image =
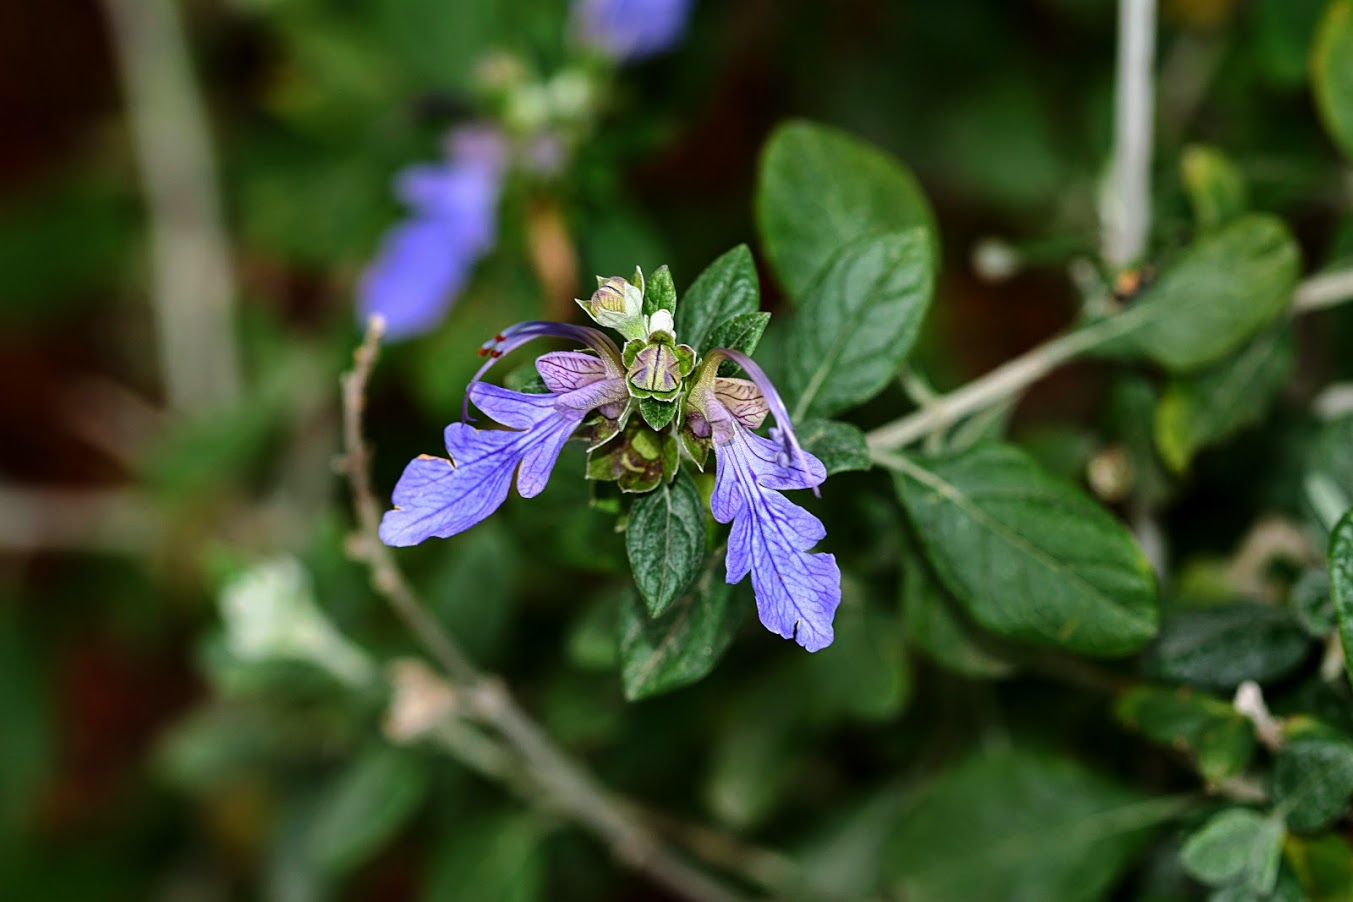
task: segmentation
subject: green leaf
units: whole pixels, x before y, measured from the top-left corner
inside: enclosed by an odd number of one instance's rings
[[[626,532],[626,546],[636,585],[650,615],[656,617],[664,613],[691,584],[702,570],[706,549],[706,508],[699,491],[685,471],[679,471],[677,478],[638,498],[631,509]]]
[[[1155,634],[1158,614],[1154,573],[1125,527],[1073,486],[1044,471],[1026,454],[1009,445],[987,444],[958,454],[919,463],[898,457],[896,489],[920,537],[925,552],[941,581],[978,623],[999,635],[1097,656],[1125,655],[1139,648]]]
[[[934,273],[928,238],[921,229],[864,238],[833,255],[822,274],[805,295],[803,303],[792,323],[789,341],[788,386],[790,396],[797,399],[793,409],[796,419],[807,415],[830,416],[869,400],[889,383],[911,350],[930,302]]]
[[[1145,799],[1071,763],[1029,750],[975,757],[935,782],[906,812],[883,860],[892,862],[899,896],[915,902],[963,902],[995,898],[1009,902],[1079,902],[1106,898],[1117,877],[1149,837],[1150,828],[1178,812],[1181,803],[1172,799]]]
[[[811,667],[812,705],[829,714],[841,712],[864,721],[883,721],[895,718],[905,709],[911,695],[911,680],[901,633],[895,614],[888,614],[863,604],[842,605],[835,619],[836,637],[832,645],[813,655]]]
[[[772,315],[767,312],[756,312],[735,315],[721,323],[710,336],[708,343],[710,348],[728,348],[752,355],[759,343]],[[719,368],[719,376],[733,376],[739,372],[739,367],[730,361],[724,361]]]
[[[1353,57],[1353,0],[1335,0],[1329,6],[1319,26],[1310,61],[1312,83],[1318,109],[1326,127],[1334,141],[1349,159],[1353,161],[1353,67],[1348,63]]]
[[[621,677],[626,700],[636,701],[676,689],[697,681],[709,673],[732,639],[740,614],[730,602],[732,591],[715,567],[707,568],[698,583],[679,599],[658,619],[650,619],[637,595],[631,596],[622,607],[620,622]]]
[[[1176,378],[1159,402],[1155,414],[1155,441],[1165,462],[1177,472],[1185,470],[1199,449],[1230,437],[1246,425],[1258,421],[1288,378],[1294,362],[1294,346],[1290,329],[1267,330],[1252,340],[1234,356],[1200,371]]]
[[[706,268],[684,294],[675,315],[677,339],[703,353],[712,346],[710,339],[717,327],[738,315],[755,313],[760,306],[759,281],[750,249],[745,245],[739,245],[721,256]]]
[[[1214,147],[1194,145],[1184,149],[1180,164],[1182,179],[1199,232],[1210,232],[1225,224],[1245,211],[1247,207],[1247,188],[1243,176],[1225,155]]]
[[[756,212],[760,233],[769,259],[792,301],[803,300],[839,252],[865,238],[920,228],[932,268],[936,254],[935,225],[929,205],[911,173],[895,159],[842,131],[800,120],[780,126],[768,141],[761,160],[756,191]]]
[[[1289,611],[1275,606],[1255,603],[1234,603],[1223,605],[1185,608],[1172,612],[1164,619],[1159,636],[1145,654],[1142,669],[1159,679],[1219,690],[1229,690],[1247,680],[1266,683],[1284,676],[1302,663],[1310,649],[1309,639]]]
[[[869,470],[872,464],[864,434],[858,428],[846,423],[823,419],[809,419],[798,424],[795,431],[802,447],[821,461],[829,475],[839,472]]]
[[[1353,510],[1349,510],[1338,522],[1331,535],[1328,553],[1331,597],[1333,602],[1346,664],[1345,671],[1353,678],[1353,633]]]
[[[1128,690],[1119,699],[1114,711],[1121,721],[1157,742],[1188,753],[1208,783],[1213,784],[1243,772],[1252,758],[1255,746],[1254,730],[1249,721],[1230,704],[1220,699],[1186,689],[1140,686]]]
[[[1277,754],[1273,780],[1275,811],[1282,814],[1291,830],[1306,833],[1318,832],[1328,827],[1348,811],[1350,799],[1353,795],[1353,744],[1338,734],[1323,733],[1290,737]]]
[[[1296,580],[1289,591],[1288,602],[1297,621],[1311,638],[1321,640],[1328,638],[1339,626],[1331,592],[1330,579],[1328,570],[1312,568],[1304,571]]]
[[[1299,269],[1299,251],[1286,226],[1274,217],[1249,213],[1197,241],[1144,290],[1143,294],[1119,318],[1121,338],[1104,346],[1113,350],[1125,350],[1151,359],[1173,371],[1187,371],[1212,363],[1237,348],[1280,314],[1291,300]]]
[[[639,411],[643,419],[652,430],[660,432],[666,428],[675,417],[677,410],[677,401],[663,401],[650,397],[639,398]]]
[[[1314,902],[1346,902],[1353,897],[1353,847],[1348,839],[1336,835],[1328,834],[1315,838],[1290,837],[1285,844],[1286,855],[1308,898]]]
[[[345,873],[361,864],[382,848],[413,814],[425,796],[427,785],[427,772],[416,755],[386,745],[372,746],[353,762],[332,784],[322,800],[314,821],[315,827],[310,837],[309,852],[320,869],[333,874]]]
[[[958,602],[944,589],[922,561],[908,554],[903,557],[902,592],[904,632],[908,639],[939,665],[960,675],[983,679],[1001,678],[1014,672],[1013,664],[999,654],[988,637],[983,636],[958,607]]]
[[[1267,893],[1272,890],[1277,881],[1284,831],[1281,820],[1244,808],[1229,808],[1218,813],[1185,841],[1181,853],[1181,863],[1192,876],[1211,886],[1238,883],[1256,892]]]
[[[503,902],[527,902],[546,898],[547,862],[543,853],[542,838],[545,826],[539,819],[515,813],[477,817],[464,823],[457,821],[457,827],[445,838],[432,858],[432,866],[425,882],[421,898],[426,902],[453,902],[466,899],[499,900]]]
[[[677,306],[675,285],[669,267],[664,264],[648,277],[644,285],[643,311],[644,315],[652,315],[662,308],[674,314]]]

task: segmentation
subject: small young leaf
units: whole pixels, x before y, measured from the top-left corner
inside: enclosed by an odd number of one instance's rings
[[[639,411],[644,420],[653,430],[661,432],[674,419],[677,409],[677,401],[663,401],[650,397],[646,397],[639,400]]]
[[[977,756],[936,781],[914,804],[908,805],[883,857],[895,871],[895,897],[922,900],[1009,900],[1013,902],[1086,902],[1106,898],[1117,877],[1150,836],[1151,827],[1177,814],[1181,803],[1172,799],[1146,799],[1068,761],[1029,750]]]
[[[760,306],[759,281],[750,249],[745,245],[739,245],[721,256],[708,266],[685,292],[675,315],[677,339],[703,353],[713,345],[709,339],[719,325],[741,314],[755,313]]]
[[[1273,782],[1275,810],[1283,814],[1290,829],[1298,832],[1311,833],[1325,829],[1347,812],[1353,792],[1353,743],[1335,733],[1323,733],[1291,737],[1277,754]]]
[[[862,239],[832,256],[821,276],[808,291],[791,327],[788,366],[789,395],[797,399],[792,410],[796,418],[807,415],[830,416],[867,401],[887,385],[912,349],[930,301],[933,285],[933,262],[927,237],[920,228]]]
[[[913,176],[899,162],[875,148],[839,130],[807,122],[793,122],[779,127],[768,141],[761,160],[756,191],[756,215],[766,253],[792,301],[802,301],[839,251],[861,239],[920,227],[932,266],[936,248],[934,220],[929,205]]]
[[[696,585],[674,602],[662,617],[650,620],[637,594],[622,605],[620,646],[622,663],[622,681],[625,698],[632,702],[673,690],[697,681],[709,673],[732,639],[739,617],[739,610],[730,603],[733,588],[721,579],[721,566],[707,568]]]
[[[1244,212],[1247,206],[1247,188],[1243,177],[1233,164],[1218,150],[1207,146],[1193,145],[1185,149],[1180,164],[1182,178],[1199,232],[1212,231]]]
[[[1341,642],[1345,658],[1345,669],[1353,681],[1353,510],[1349,510],[1339,521],[1331,535],[1328,554],[1330,581],[1330,591],[1338,624]]]
[[[1223,691],[1231,689],[1247,680],[1265,683],[1288,674],[1305,659],[1310,649],[1310,641],[1288,610],[1254,602],[1177,609],[1165,618],[1158,638],[1145,653],[1143,669],[1159,679]]]
[[[1348,65],[1353,56],[1353,0],[1336,0],[1329,5],[1319,27],[1311,58],[1311,77],[1318,108],[1327,130],[1349,160],[1353,160],[1353,66]]]
[[[864,435],[859,429],[847,423],[823,419],[808,419],[796,425],[796,433],[802,447],[821,461],[829,474],[846,471],[864,471],[871,469],[872,463]]]
[[[1284,832],[1281,820],[1244,808],[1229,808],[1218,813],[1186,840],[1181,853],[1181,861],[1185,869],[1198,880],[1212,886],[1238,883],[1255,892],[1265,894],[1272,890],[1277,879]]]
[[[926,555],[943,583],[981,625],[1003,636],[1097,656],[1125,655],[1139,648],[1155,634],[1158,614],[1154,573],[1126,528],[1073,486],[1048,474],[1022,452],[1009,445],[986,444],[957,455],[900,465],[895,481],[897,491],[919,535]]]
[[[719,324],[708,339],[709,348],[726,348],[740,351],[749,355],[753,355],[772,315],[767,312],[756,312],[736,315]],[[719,376],[734,376],[740,369],[730,361],[724,361],[719,367]]]
[[[1234,356],[1207,368],[1175,379],[1156,407],[1154,439],[1165,462],[1177,472],[1185,470],[1199,449],[1229,437],[1242,427],[1261,418],[1272,400],[1288,378],[1294,361],[1294,349],[1290,329],[1267,330],[1252,340]]]
[[[380,849],[414,812],[424,797],[427,786],[427,772],[416,755],[390,746],[374,746],[356,759],[335,781],[322,801],[310,841],[309,852],[320,869],[333,874],[344,873],[361,864]]]
[[[1201,238],[1149,286],[1121,316],[1122,337],[1106,346],[1109,350],[1125,350],[1151,359],[1173,371],[1187,371],[1212,363],[1233,351],[1281,313],[1291,300],[1299,269],[1299,251],[1285,224],[1270,216],[1250,213]]]
[[[674,313],[677,307],[675,286],[672,276],[668,267],[664,264],[649,276],[644,287],[643,311],[644,315],[651,315],[662,309]]]
[[[636,500],[630,513],[626,534],[626,544],[635,582],[650,614],[659,617],[686,590],[701,571],[705,559],[706,509],[699,492],[690,478],[683,470],[673,482],[661,485]]]

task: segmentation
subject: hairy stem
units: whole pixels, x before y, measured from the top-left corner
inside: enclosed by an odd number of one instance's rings
[[[1061,334],[960,388],[932,399],[924,407],[868,433],[867,438],[871,451],[900,450],[938,430],[946,428],[971,415],[1019,395],[1031,385],[1058,367],[1135,328],[1134,307],[1123,312]],[[1314,276],[1297,285],[1290,311],[1294,315],[1325,309],[1353,299],[1353,268]]]
[[[563,751],[518,705],[501,679],[479,672],[455,642],[426,611],[378,534],[381,511],[371,484],[369,470],[370,455],[362,431],[366,386],[376,361],[383,327],[379,318],[373,316],[364,341],[354,354],[354,368],[342,377],[344,455],[337,465],[349,480],[360,533],[352,552],[369,566],[374,587],[385,598],[441,668],[469,716],[495,731],[519,759],[519,766],[541,791],[540,803],[579,824],[601,839],[623,864],[641,872],[680,898],[705,902],[726,902],[740,897],[669,849],[630,808]],[[475,762],[479,771],[493,773],[483,760]]]

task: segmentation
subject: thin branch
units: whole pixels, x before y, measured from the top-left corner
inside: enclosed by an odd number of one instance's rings
[[[162,545],[167,533],[166,525],[146,497],[128,490],[50,489],[0,485],[0,553],[29,553],[41,551],[75,551],[141,554]]]
[[[170,408],[182,414],[200,415],[233,403],[240,396],[231,307],[237,294],[221,212],[216,166],[175,0],[103,0],[129,113],[135,155],[148,208],[152,274],[151,298],[159,334],[158,354]]]
[[[870,448],[877,451],[898,450],[986,408],[1017,396],[1051,371],[1135,327],[1131,314],[1135,307],[1123,312],[1059,335],[958,389],[933,399],[924,407],[868,433],[867,438]],[[1353,268],[1314,276],[1297,285],[1290,311],[1294,315],[1325,309],[1353,299]]]
[[[520,764],[542,791],[540,803],[556,810],[600,837],[622,863],[641,872],[683,899],[725,902],[742,898],[668,849],[631,810],[553,742],[516,703],[501,679],[478,672],[454,641],[426,611],[378,535],[381,512],[369,476],[370,453],[363,438],[362,427],[366,386],[376,361],[383,324],[377,316],[372,318],[362,345],[355,352],[353,369],[342,377],[344,456],[337,464],[350,483],[360,532],[352,552],[369,566],[375,586],[443,670],[468,715],[496,731],[520,758]]]
[[[1150,174],[1153,140],[1154,110],[1154,63],[1156,12],[1156,0],[1120,0],[1116,81],[1114,146],[1110,181],[1101,216],[1104,228],[1103,258],[1114,268],[1124,267],[1140,259],[1145,251],[1151,217]]]

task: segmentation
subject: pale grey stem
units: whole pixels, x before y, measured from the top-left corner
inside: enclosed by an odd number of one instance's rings
[[[200,415],[233,403],[240,395],[232,309],[236,293],[218,191],[218,177],[209,136],[175,0],[102,0],[126,99],[134,151],[147,206],[151,251],[151,297],[158,334],[158,354],[169,407],[178,413]]]
[[[1138,326],[1132,312],[1142,308],[1129,308],[1123,312],[1057,336],[960,388],[932,399],[925,407],[873,430],[866,437],[872,450],[893,450],[905,447],[968,416],[1021,393],[1032,384],[1059,366]],[[1353,299],[1353,269],[1316,275],[1299,284],[1294,294],[1291,311],[1298,314],[1324,309]]]
[[[86,551],[139,554],[160,546],[166,537],[166,526],[147,498],[131,491],[117,490],[38,488],[0,485],[0,553],[28,553],[47,550]]]
[[[1156,0],[1120,0],[1116,81],[1114,146],[1109,184],[1102,205],[1101,217],[1104,230],[1103,257],[1111,267],[1124,267],[1140,259],[1144,252],[1151,218],[1150,175],[1153,139],[1154,109],[1154,66],[1156,15]]]

